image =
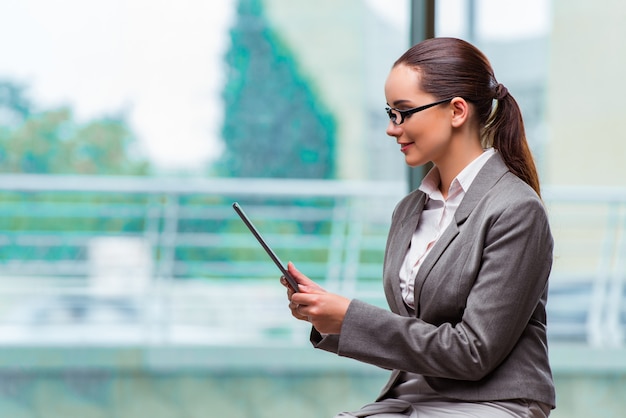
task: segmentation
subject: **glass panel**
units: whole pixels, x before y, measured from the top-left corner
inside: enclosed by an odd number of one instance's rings
[[[604,396],[614,379],[613,371],[624,369],[623,354],[626,331],[626,238],[626,175],[624,161],[626,149],[621,126],[624,112],[622,75],[626,69],[623,17],[626,7],[618,2],[600,5],[584,1],[497,1],[493,0],[451,1],[437,1],[437,35],[461,37],[472,41],[490,58],[499,81],[505,84],[520,104],[525,119],[528,138],[538,163],[543,191],[555,241],[554,261],[548,299],[548,334],[551,340],[550,352],[560,400],[554,415],[582,417],[597,414],[595,404],[588,399]],[[623,404],[609,402],[603,406],[605,413],[624,414]],[[592,387],[591,397],[579,397],[574,394],[582,387]],[[610,358],[605,354],[614,351],[622,356]],[[597,359],[606,359],[606,366]],[[581,373],[574,377],[573,370]]]
[[[0,394],[0,410],[7,416],[95,416],[171,417],[208,416],[225,417],[330,416],[347,407],[344,388],[352,386],[351,403],[364,405],[376,396],[386,375],[347,361],[337,368],[333,355],[318,360],[308,340],[311,325],[292,319],[276,269],[230,207],[237,200],[284,262],[292,259],[301,270],[330,289],[384,306],[380,278],[387,228],[394,205],[406,191],[406,170],[396,142],[385,135],[387,123],[383,85],[391,64],[409,46],[409,0],[388,1],[200,0],[165,1],[127,0],[60,1],[26,0],[0,3],[0,289],[0,353],[2,381],[12,389]],[[334,396],[309,397],[319,389]],[[55,393],[55,401],[39,396],[35,393]]]
[[[234,339],[228,324],[210,320],[228,307],[228,298],[211,299],[236,283],[261,286],[268,298],[261,306],[276,304],[284,312],[284,293],[277,281],[278,272],[245,229],[230,206],[239,201],[283,259],[297,262],[308,275],[333,288],[357,295],[378,284],[386,231],[393,207],[406,190],[406,168],[396,143],[385,134],[387,122],[383,84],[393,61],[409,46],[409,1],[396,2],[392,10],[386,1],[322,2],[267,0],[159,2],[131,1],[84,2],[69,0],[60,4],[29,0],[0,8],[0,196],[4,218],[0,226],[0,272],[5,276],[7,313],[35,297],[28,288],[39,288],[55,294],[51,301],[19,311],[19,321],[30,326],[52,326],[55,320],[89,325],[92,317],[109,314],[111,325],[89,337],[136,343],[146,337],[140,332],[127,333],[118,326],[171,321],[181,326],[214,327],[214,333],[198,333],[191,340],[210,343],[212,338]],[[271,315],[259,334],[240,311],[234,316],[250,325],[239,330],[259,338],[283,338],[299,325],[286,315]],[[75,332],[55,333],[61,341],[75,341]],[[190,338],[179,328],[166,338]],[[111,297],[132,299],[119,304],[101,301]],[[171,317],[158,315],[165,305],[172,307]],[[123,275],[135,291],[124,294]],[[65,295],[64,285],[75,287],[76,295]],[[192,293],[200,308],[185,302]],[[48,333],[28,334],[43,341]],[[194,309],[207,309],[204,320]],[[373,302],[382,303],[382,293]]]

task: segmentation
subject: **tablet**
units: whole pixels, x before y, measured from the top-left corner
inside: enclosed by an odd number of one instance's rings
[[[232,205],[233,209],[234,209],[263,248],[288,281],[290,286],[294,291],[298,292],[298,284],[284,266],[280,260],[263,238],[257,229],[246,215],[238,203],[234,202]]]

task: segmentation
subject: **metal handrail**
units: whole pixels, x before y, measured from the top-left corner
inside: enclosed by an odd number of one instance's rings
[[[237,219],[229,204],[234,200],[248,200],[250,211],[267,229],[266,236],[279,251],[324,252],[324,257],[308,259],[297,256],[301,268],[328,288],[384,306],[380,278],[385,236],[393,207],[405,193],[406,183],[396,182],[272,179],[195,179],[21,175],[0,175],[0,211],[6,222],[15,219],[28,223],[75,220],[74,225],[50,232],[27,226],[0,229],[0,250],[6,256],[0,260],[0,327],[10,334],[34,327],[87,326],[97,321],[84,312],[112,307],[120,312],[109,317],[108,327],[136,326],[142,341],[155,342],[182,341],[190,335],[205,335],[204,343],[225,338],[238,339],[245,335],[258,341],[303,332],[284,312],[284,292],[275,282],[277,272],[258,250],[257,244],[244,228],[236,230]],[[551,338],[584,341],[597,346],[623,344],[624,312],[623,294],[626,221],[626,188],[545,186],[543,195],[553,227],[556,259],[549,301]],[[152,257],[143,270],[136,266],[125,266],[128,278],[133,274],[149,276],[140,291],[128,294],[104,293],[88,279],[95,274],[87,251],[93,239],[104,237],[147,243]],[[131,230],[110,228],[79,230],[79,220],[89,218],[117,225],[124,220],[142,225]],[[249,258],[231,262],[218,252],[244,251]],[[64,257],[38,259],[32,255],[47,251],[65,251]],[[195,249],[205,255],[192,259],[180,259],[182,249]],[[6,252],[19,247],[31,251],[30,257],[20,260],[18,251]],[[225,230],[209,229],[210,223],[231,225]],[[283,231],[280,226],[298,224],[302,229]],[[248,325],[231,329],[234,321]],[[38,198],[28,203],[27,196]]]

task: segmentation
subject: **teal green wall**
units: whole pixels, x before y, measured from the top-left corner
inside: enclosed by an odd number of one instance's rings
[[[338,408],[356,408],[374,397],[381,381],[375,377],[342,373],[319,374],[311,373],[253,373],[246,375],[201,372],[188,371],[173,373],[154,373],[61,372],[19,376],[9,385],[3,384],[0,399],[0,416],[15,418],[47,417],[107,418],[111,417],[190,418],[202,417],[275,418],[296,416],[303,418],[332,417]]]
[[[185,418],[208,417],[231,418],[332,417],[337,411],[355,409],[373,400],[386,380],[388,372],[324,353],[306,346],[293,348],[273,347],[0,347],[0,417],[21,418],[75,417],[80,418],[162,418]],[[577,346],[557,346],[551,352],[556,381],[559,406],[552,416],[557,418],[626,417],[626,350],[598,350]]]

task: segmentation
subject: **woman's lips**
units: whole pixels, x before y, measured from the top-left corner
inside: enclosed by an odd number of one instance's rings
[[[400,143],[401,148],[401,152],[406,153],[408,149],[413,143]]]

